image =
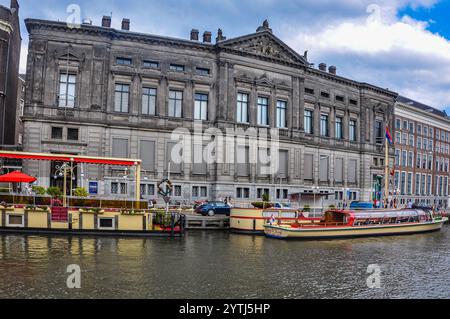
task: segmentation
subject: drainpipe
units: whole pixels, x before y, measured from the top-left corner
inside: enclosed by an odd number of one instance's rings
[[[6,93],[8,82],[8,78],[10,58],[10,53],[11,37],[9,37],[8,40],[8,47],[7,56],[5,78],[4,93],[3,100],[2,119],[2,125],[1,140],[1,144],[5,146],[4,136],[5,138],[5,124],[6,104],[6,98],[7,94]]]

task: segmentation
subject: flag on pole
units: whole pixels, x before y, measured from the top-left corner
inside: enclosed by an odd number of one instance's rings
[[[393,142],[392,137],[390,133],[389,127],[386,125],[386,137],[388,140],[391,145]]]

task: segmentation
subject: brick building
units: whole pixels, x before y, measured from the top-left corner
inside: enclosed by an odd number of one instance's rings
[[[401,206],[406,205],[410,202],[420,204],[448,207],[449,185],[450,135],[450,120],[445,112],[404,97],[399,96],[395,109],[395,145],[394,194]]]

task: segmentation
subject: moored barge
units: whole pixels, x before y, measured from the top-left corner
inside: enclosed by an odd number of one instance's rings
[[[431,210],[419,209],[409,209],[405,210],[387,210],[365,211],[354,211],[332,210],[325,213],[323,219],[319,222],[285,223],[273,221],[264,225],[265,233],[267,237],[279,239],[324,239],[397,235],[416,234],[442,230],[444,223],[448,222],[448,218],[434,214]]]

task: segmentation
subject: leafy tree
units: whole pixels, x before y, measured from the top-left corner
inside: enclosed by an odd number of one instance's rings
[[[36,195],[41,195],[41,196],[46,194],[46,189],[44,187],[38,186],[34,186],[33,185],[32,190]]]
[[[88,197],[88,191],[84,188],[80,188],[82,187],[74,189],[73,194],[76,197]]]
[[[62,196],[62,192],[60,188],[56,187],[49,187],[47,190],[47,194],[52,197],[55,198]]]

